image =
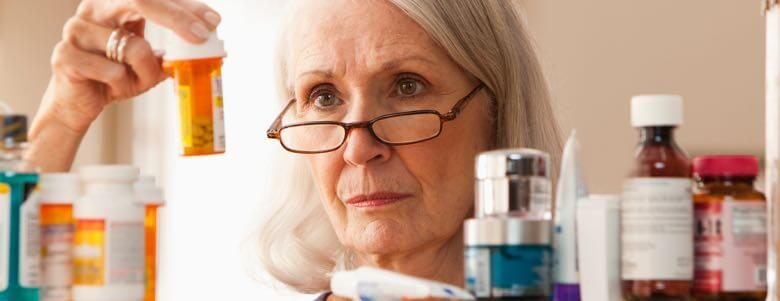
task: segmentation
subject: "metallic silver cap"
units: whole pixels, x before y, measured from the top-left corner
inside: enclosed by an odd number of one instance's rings
[[[542,151],[531,149],[507,149],[481,153],[476,159],[476,172],[477,178],[475,212],[476,217],[512,215],[532,218],[551,218],[551,187],[549,175],[550,167],[549,155]]]
[[[503,178],[517,176],[534,176],[549,177],[550,167],[550,156],[545,152],[533,149],[521,149],[507,149],[484,152],[478,155],[476,162],[476,176],[478,180],[497,178]]]
[[[552,223],[550,220],[533,220],[515,217],[487,217],[478,219],[469,219],[465,221],[464,228],[464,242],[466,246],[488,246],[511,245],[551,245]]]

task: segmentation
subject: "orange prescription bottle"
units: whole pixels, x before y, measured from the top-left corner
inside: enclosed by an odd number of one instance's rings
[[[163,64],[164,70],[174,78],[176,89],[179,99],[181,140],[184,156],[219,154],[225,152],[225,138],[223,104],[221,70],[223,59],[226,55],[223,41],[218,39],[216,32],[212,32],[208,40],[201,44],[192,44],[177,37],[172,37],[167,46]]]
[[[40,176],[39,184],[41,199],[40,207],[41,257],[40,301],[71,301],[72,275],[73,262],[72,251],[74,233],[73,202],[80,197],[81,185],[78,175],[71,173],[47,173]]]
[[[163,191],[155,185],[155,178],[152,176],[141,176],[134,186],[137,201],[144,207],[145,215],[144,223],[145,259],[145,273],[146,283],[144,301],[156,301],[156,289],[157,269],[159,242],[158,236],[159,230],[161,208],[164,204]]]

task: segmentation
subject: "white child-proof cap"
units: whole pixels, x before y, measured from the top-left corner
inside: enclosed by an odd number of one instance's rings
[[[155,177],[153,176],[142,175],[134,185],[134,190],[137,198],[141,203],[146,204],[151,204],[160,205],[164,204],[164,198],[162,189],[156,186]]]
[[[681,96],[677,95],[639,95],[632,97],[631,103],[631,121],[633,127],[664,126],[677,126],[682,124],[683,120],[683,100]]]
[[[138,168],[130,165],[95,165],[93,166],[86,166],[80,169],[79,174],[82,180],[88,183],[93,181],[104,182],[135,182],[137,179],[140,172]]]
[[[206,41],[200,44],[194,44],[183,39],[177,35],[171,34],[169,39],[166,42],[164,60],[169,61],[200,59],[222,57],[226,57],[226,52],[224,46],[224,42],[218,38],[216,31],[211,33]]]
[[[48,204],[71,204],[81,196],[81,183],[78,175],[74,173],[44,173],[40,175],[39,184],[41,196],[41,202]]]

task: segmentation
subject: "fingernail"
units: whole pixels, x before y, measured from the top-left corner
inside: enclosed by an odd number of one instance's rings
[[[190,29],[193,34],[197,37],[203,39],[207,39],[210,33],[208,29],[202,24],[200,22],[196,22],[191,25]]]
[[[155,49],[154,48],[153,53],[156,57],[161,57],[165,55],[165,50],[163,49]]]
[[[217,27],[221,21],[221,17],[217,14],[214,12],[209,11],[204,14],[204,19],[213,27]]]

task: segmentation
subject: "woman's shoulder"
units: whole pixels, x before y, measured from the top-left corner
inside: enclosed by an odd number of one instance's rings
[[[330,292],[326,292],[316,298],[314,301],[327,301],[328,296],[332,295],[331,294]]]

